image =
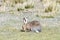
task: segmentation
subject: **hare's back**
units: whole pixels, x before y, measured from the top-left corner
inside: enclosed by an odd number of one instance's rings
[[[28,23],[30,24],[28,25],[35,26],[39,26],[40,25],[39,21],[32,21]]]

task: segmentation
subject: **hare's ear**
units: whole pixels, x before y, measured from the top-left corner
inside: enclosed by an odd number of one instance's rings
[[[27,21],[27,18],[25,17],[24,16],[23,21],[26,25]]]

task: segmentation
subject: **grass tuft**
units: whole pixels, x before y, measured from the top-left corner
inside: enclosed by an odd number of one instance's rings
[[[54,18],[54,16],[41,16],[41,18]]]
[[[49,7],[45,9],[45,11],[46,13],[51,12],[52,12],[52,8],[53,9],[50,5]]]
[[[26,9],[33,8],[34,8],[34,5],[26,5],[25,7]]]

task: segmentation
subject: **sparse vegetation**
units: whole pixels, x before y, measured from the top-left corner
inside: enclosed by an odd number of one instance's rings
[[[60,0],[56,0],[57,3],[60,3]]]
[[[27,1],[28,0],[10,0],[11,2],[16,4],[19,3],[23,3]]]
[[[37,17],[39,17],[38,13],[36,16]]]
[[[26,5],[25,8],[28,9],[30,8],[34,8],[34,5],[30,4],[31,5]]]
[[[40,16],[43,18],[54,18],[54,16]]]
[[[53,7],[49,6],[49,7],[45,9],[45,12],[49,13],[47,12],[52,12],[53,10],[52,11]]]
[[[17,8],[17,11],[21,11],[25,9],[19,8]]]

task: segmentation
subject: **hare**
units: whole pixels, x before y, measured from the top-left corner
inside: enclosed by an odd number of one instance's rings
[[[40,21],[33,20],[35,21],[28,22],[27,18],[23,18],[24,23],[22,27],[22,30],[27,31],[37,32],[41,32],[41,26],[39,22]]]

